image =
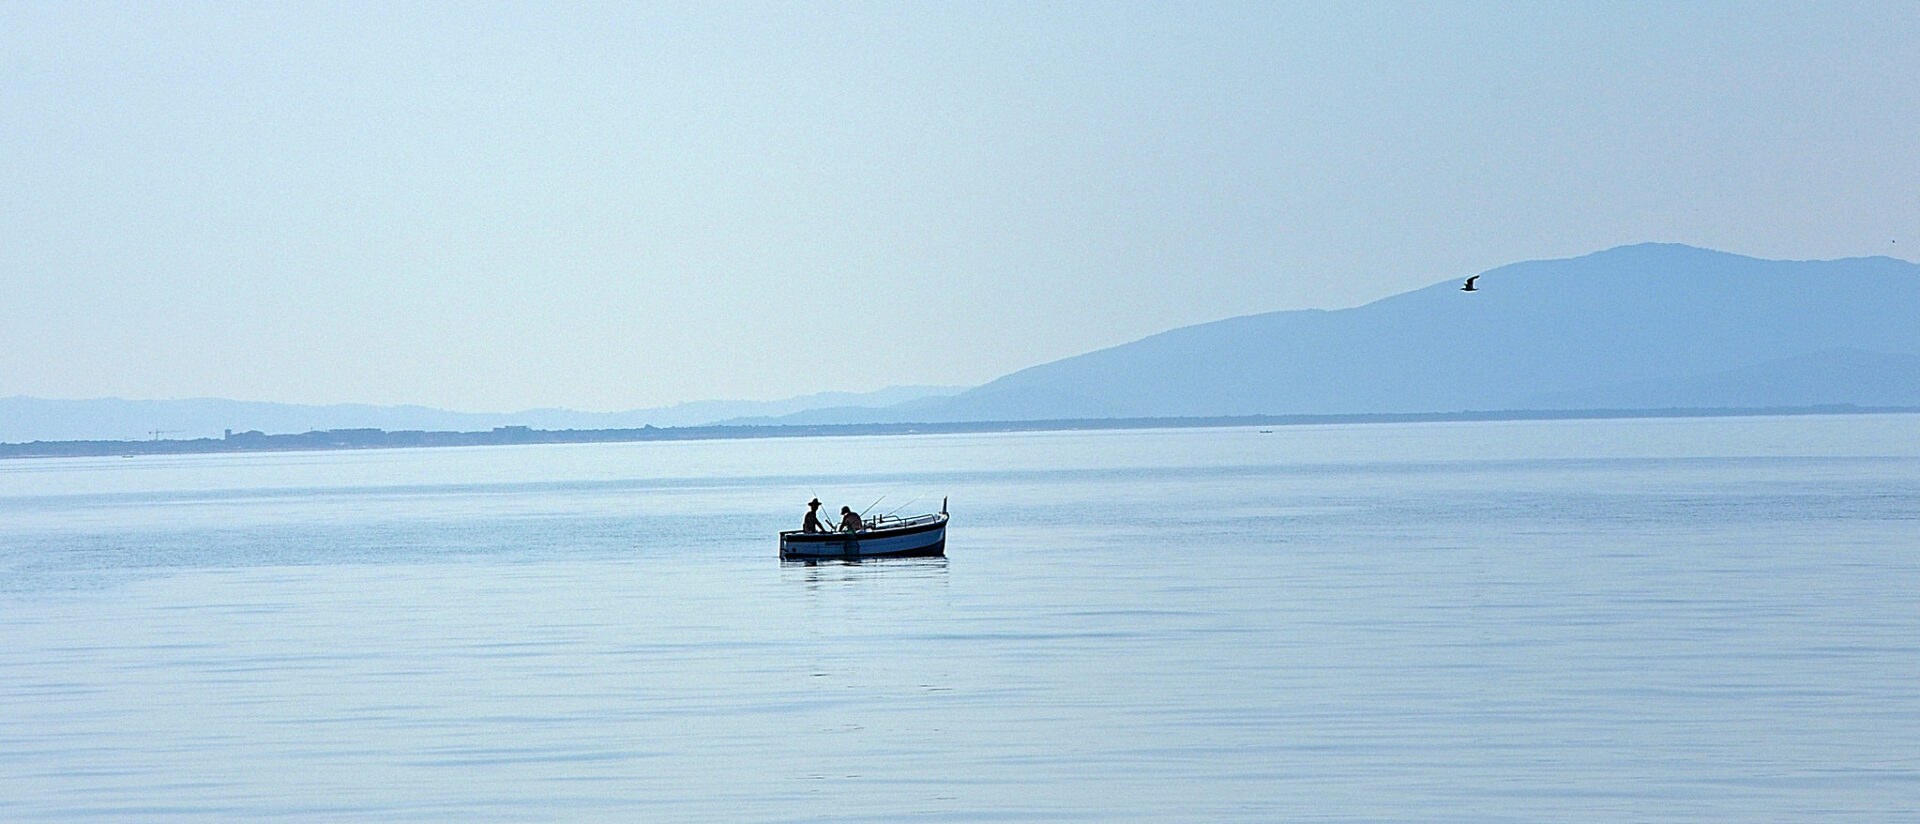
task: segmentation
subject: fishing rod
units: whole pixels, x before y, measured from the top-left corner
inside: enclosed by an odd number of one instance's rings
[[[878,498],[871,504],[860,512],[860,516],[864,519],[867,511],[878,505],[881,501],[885,499],[886,495],[884,494]]]
[[[916,497],[886,513],[881,517],[888,517],[893,515],[902,509],[913,504],[925,496],[923,494]]]

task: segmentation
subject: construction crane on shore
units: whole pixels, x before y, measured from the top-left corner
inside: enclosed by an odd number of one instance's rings
[[[185,430],[160,430],[156,429],[147,431],[151,440],[160,440],[162,435],[179,434]]]

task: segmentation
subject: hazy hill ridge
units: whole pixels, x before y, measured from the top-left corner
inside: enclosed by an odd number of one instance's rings
[[[960,391],[957,387],[901,386],[868,393],[829,392],[777,401],[703,401],[650,409],[603,413],[558,409],[539,409],[508,413],[468,413],[417,406],[382,406],[357,404],[311,405],[240,401],[211,398],[168,400],[91,399],[60,400],[19,397],[0,398],[0,442],[96,440],[219,438],[229,429],[238,432],[257,430],[272,434],[362,428],[438,431],[482,431],[505,426],[523,426],[551,430],[697,426],[744,415],[784,415],[818,407],[880,407]]]
[[[450,412],[422,407],[308,406],[216,400],[148,401],[0,398],[0,441],[104,439],[219,437],[222,429],[291,433],[346,428],[471,431],[511,425],[553,430],[691,426],[714,423],[829,424],[1310,415],[1401,414],[1583,409],[1628,410],[1836,406],[1920,407],[1920,265],[1885,257],[1816,261],[1771,261],[1673,244],[1639,244],[1569,259],[1523,262],[1481,272],[1476,293],[1462,292],[1454,279],[1350,309],[1275,311],[1175,329],[1134,342],[1024,369],[967,391],[938,387],[901,387],[863,395],[827,393],[775,402],[704,402],[622,413],[587,413],[556,409],[497,414]]]
[[[1454,279],[1350,309],[1279,311],[1175,329],[1139,341],[1021,370],[953,397],[917,401],[865,419],[928,421],[1187,416],[1451,412],[1480,410],[1794,406],[1821,404],[1920,406],[1920,265],[1885,257],[1819,261],[1770,261],[1673,244],[1640,244],[1574,258],[1517,263],[1484,272],[1470,294]],[[794,423],[824,416],[841,423],[871,415],[844,410],[789,417]]]

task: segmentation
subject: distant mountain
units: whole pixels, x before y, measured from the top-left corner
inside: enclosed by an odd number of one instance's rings
[[[708,425],[739,418],[754,417],[770,418],[811,410],[831,408],[862,409],[883,408],[951,396],[968,388],[956,386],[907,385],[889,387],[868,393],[824,392],[773,401],[699,401],[625,413],[613,413],[629,419],[645,419],[646,423],[659,427]],[[618,428],[644,425],[638,424],[598,427],[584,426],[556,427],[537,422],[526,424],[538,428]]]
[[[880,411],[818,410],[784,419],[802,423],[823,416],[879,422],[1484,411],[1532,409],[1796,406],[1818,403],[1920,406],[1920,265],[1883,257],[1822,261],[1770,261],[1672,244],[1641,244],[1570,259],[1518,263],[1483,272],[1473,293],[1452,280],[1350,309],[1285,311],[1239,317],[1178,329],[1123,345],[1026,369],[948,398],[926,399]]]
[[[1875,353],[1843,348],[1770,361],[1744,368],[1704,374],[1651,379],[1573,391],[1541,394],[1525,403],[1530,409],[1629,409],[1807,407],[1847,404],[1868,407],[1920,407],[1920,356]]]
[[[1570,259],[1518,263],[1480,273],[1475,292],[1462,292],[1456,279],[1349,309],[1284,311],[1244,316],[1164,332],[1135,342],[1024,369],[975,388],[901,387],[865,394],[825,393],[775,402],[706,402],[619,413],[588,413],[556,409],[500,414],[457,413],[420,407],[304,406],[212,400],[163,401],[0,399],[0,441],[219,437],[223,429],[289,433],[348,428],[473,431],[508,425],[548,429],[594,429],[736,424],[845,424],[1272,415],[1489,412],[1529,410],[1801,407],[1838,405],[1920,407],[1920,265],[1884,257],[1821,261],[1770,261],[1678,245],[1642,243]]]
[[[612,413],[597,413],[558,409],[538,409],[512,413],[463,413],[418,406],[330,405],[321,406],[237,401],[209,398],[177,400],[127,400],[121,399],[55,400],[21,397],[0,398],[0,442],[222,437],[225,430],[293,434],[319,430],[373,428],[389,430],[474,431],[503,426],[525,426],[541,429],[606,429],[703,425],[732,417],[785,415],[821,407],[851,408],[880,407],[957,393],[957,387],[901,386],[870,393],[827,392],[777,401],[711,401]]]

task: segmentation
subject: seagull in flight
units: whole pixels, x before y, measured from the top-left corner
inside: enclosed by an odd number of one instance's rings
[[[1468,277],[1461,289],[1461,291],[1471,292],[1476,291],[1475,282],[1479,276],[1478,275]]]

